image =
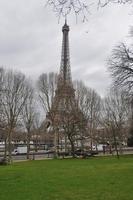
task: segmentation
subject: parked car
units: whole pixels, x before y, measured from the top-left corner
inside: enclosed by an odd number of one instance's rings
[[[83,151],[80,149],[78,150],[76,150],[75,153],[76,156],[82,156],[84,158],[91,157],[98,154],[98,151],[90,151],[92,150],[88,151]]]

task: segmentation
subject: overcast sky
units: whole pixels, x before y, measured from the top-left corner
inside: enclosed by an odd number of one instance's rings
[[[62,40],[62,33],[61,29],[64,22],[62,18],[58,24],[58,19],[49,7],[45,8],[45,0],[25,0],[21,1],[15,0],[10,1],[8,0],[0,0],[0,65],[9,68],[13,68],[19,70],[32,78],[32,79],[36,80],[40,74],[52,71],[58,72],[60,67],[60,60]],[[68,17],[68,23],[70,26],[70,45],[71,67],[73,81],[74,79],[82,80],[90,87],[96,89],[101,95],[105,95],[105,91],[109,86],[110,80],[106,65],[106,61],[111,52],[112,48],[121,41],[129,40],[128,34],[130,25],[132,25],[133,17],[131,14],[131,5],[121,6],[114,5],[98,10],[96,8],[92,10],[90,15],[88,15],[88,22],[82,23],[80,17],[77,24],[74,15]]]

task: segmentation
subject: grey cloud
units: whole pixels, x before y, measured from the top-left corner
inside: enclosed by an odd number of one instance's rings
[[[58,25],[58,19],[50,8],[45,8],[45,0],[25,0],[21,1],[15,0],[10,1],[8,0],[0,0],[0,65],[20,70],[35,79],[43,72],[48,72],[50,71],[59,72],[61,52],[62,33],[61,29],[64,22],[63,18]],[[70,26],[70,50],[72,73],[73,79],[82,79],[90,87],[94,88],[103,95],[107,87],[107,83],[110,83],[110,79],[106,71],[106,60],[112,49],[115,44],[123,39],[128,34],[128,27],[132,21],[132,16],[128,15],[129,11],[128,6],[122,7],[116,7],[110,6],[105,9],[101,9],[88,16],[89,21],[85,23],[81,23],[80,18],[76,25],[74,16],[68,16],[68,23]]]

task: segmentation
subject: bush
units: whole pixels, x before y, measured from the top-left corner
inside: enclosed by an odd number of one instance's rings
[[[128,147],[133,147],[133,137],[132,135],[129,139],[128,137],[127,143]]]
[[[0,165],[5,165],[9,164],[8,159],[4,158],[3,158],[1,159],[0,160]]]

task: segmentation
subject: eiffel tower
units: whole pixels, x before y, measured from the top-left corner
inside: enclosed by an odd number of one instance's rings
[[[71,142],[71,137],[79,134],[79,130],[75,134],[74,125],[76,128],[76,130],[78,130],[77,125],[83,125],[84,117],[78,106],[77,102],[75,98],[75,90],[73,86],[71,74],[70,62],[69,49],[69,27],[65,19],[65,23],[62,29],[63,34],[62,49],[61,57],[60,72],[58,78],[57,87],[50,111],[47,115],[47,119],[49,119],[50,120],[52,125],[55,132],[55,146],[58,144],[57,140],[59,140],[59,134],[62,134],[62,131],[66,137],[66,133],[67,131],[67,136],[70,140]],[[72,142],[71,145],[73,145]],[[73,131],[73,136],[72,134]]]

